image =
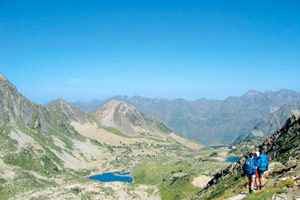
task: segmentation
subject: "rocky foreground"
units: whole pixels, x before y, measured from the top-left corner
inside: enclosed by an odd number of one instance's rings
[[[287,120],[282,129],[278,130],[269,138],[264,141],[257,149],[253,149],[251,152],[257,151],[258,149],[269,155],[270,161],[270,165],[269,170],[266,175],[267,182],[266,183],[266,188],[249,195],[247,193],[247,179],[242,176],[242,166],[246,159],[246,155],[237,162],[231,165],[217,173],[214,176],[208,183],[205,188],[197,193],[192,199],[227,199],[234,198],[253,199],[257,198],[266,199],[300,199],[300,128],[300,116],[294,116]]]

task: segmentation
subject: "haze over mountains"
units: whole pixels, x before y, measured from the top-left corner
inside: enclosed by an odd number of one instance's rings
[[[175,99],[171,100],[162,98],[151,99],[137,96],[130,97],[126,96],[117,96],[104,100],[81,101],[73,102],[72,104],[88,111],[96,110],[99,107],[112,100],[123,101],[135,107],[141,112],[143,112],[161,121],[166,124],[178,134],[182,136],[200,141],[206,144],[210,144],[216,142],[224,144],[230,144],[240,136],[245,134],[261,121],[272,113],[278,110],[283,105],[294,102],[300,102],[300,93],[292,90],[283,89],[276,92],[267,91],[261,92],[251,90],[240,97],[229,97],[223,101],[217,100],[199,99],[192,101],[181,99]]]
[[[212,149],[178,136],[164,124],[141,112],[136,108],[122,101],[113,100],[92,112],[88,112],[68,103],[61,99],[53,100],[45,106],[35,104],[18,92],[16,87],[0,73],[0,176],[0,199],[68,199],[73,198],[84,199],[186,199],[191,197],[198,191],[194,199],[212,199],[217,196],[234,196],[244,189],[239,183],[246,185],[241,176],[241,161],[226,168],[230,164],[225,161],[226,156],[235,156],[231,148]],[[292,116],[285,124],[283,128],[265,141],[259,148],[269,153],[273,161],[286,166],[280,174],[288,179],[291,172],[295,180],[299,180],[299,151],[297,151],[299,144],[299,117]],[[263,140],[284,123],[284,118],[300,113],[300,103],[294,102],[283,106],[261,121],[255,128],[238,140],[243,141],[250,139]],[[133,185],[97,183],[87,179],[89,175],[104,172],[131,169],[135,181]],[[292,100],[298,98],[293,91],[279,91],[272,105],[280,105],[280,97]],[[244,108],[250,105],[256,109],[254,102],[241,106],[243,98],[246,102],[247,97],[232,98],[229,102]],[[190,104],[190,115],[195,114],[194,107],[196,103],[180,99],[179,103],[175,101],[178,109],[185,105]],[[276,168],[275,177],[271,179],[277,183],[282,183],[276,173]],[[290,191],[285,196],[297,196],[298,192]],[[283,187],[277,184],[275,193],[279,193]],[[165,100],[167,106],[172,107],[171,100]],[[272,185],[267,185],[266,190],[273,190]],[[269,108],[268,113],[272,112],[268,103]],[[228,188],[225,193],[223,187]]]
[[[182,162],[185,155],[195,153],[204,146],[198,143],[187,140],[176,135],[163,124],[154,120],[139,112],[135,108],[124,103],[114,101],[101,108],[96,112],[89,113],[66,102],[61,99],[54,100],[45,106],[35,104],[18,92],[16,87],[0,73],[0,199],[67,199],[74,198],[74,191],[77,199],[94,199],[93,196],[98,199],[130,199],[134,198],[146,199],[147,195],[144,188],[137,185],[133,188],[126,185],[106,185],[88,180],[87,176],[91,174],[120,170],[127,170],[149,161],[154,162],[167,161],[171,167],[176,166],[178,161]],[[222,166],[227,166],[225,160],[216,165],[207,173],[211,173]],[[158,184],[163,177],[158,175]],[[158,198],[160,194],[152,194]],[[153,184],[152,190],[157,189]],[[173,170],[168,165],[168,170]],[[140,169],[138,172],[144,173]],[[112,191],[111,187],[115,187]]]
[[[261,120],[260,121],[253,129],[249,131],[245,134],[240,136],[234,143],[235,144],[243,142],[246,142],[250,140],[255,140],[262,141],[266,139],[271,136],[274,132],[282,127],[287,119],[294,115],[299,115],[300,113],[300,102],[294,102],[292,103],[283,105],[282,107],[273,113],[272,113],[267,117]]]

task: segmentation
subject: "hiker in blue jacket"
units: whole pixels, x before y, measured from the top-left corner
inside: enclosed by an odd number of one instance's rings
[[[265,185],[264,175],[265,171],[269,170],[268,169],[268,158],[267,154],[262,154],[262,151],[261,153],[260,151],[261,155],[258,157],[257,162],[258,172],[259,180],[260,184],[259,189],[263,189],[265,187],[264,183]]]
[[[248,158],[246,160],[245,164],[243,165],[243,169],[248,178],[249,184],[249,193],[252,193],[254,188],[255,175],[256,171],[256,167],[254,163],[254,154],[252,153],[250,153]]]

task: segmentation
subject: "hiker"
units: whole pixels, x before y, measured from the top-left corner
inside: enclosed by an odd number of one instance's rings
[[[256,185],[255,189],[258,190],[260,185],[258,171],[258,163],[257,161],[260,155],[260,153],[258,150],[256,153],[255,151],[254,163],[256,167],[255,178],[255,185]]]
[[[246,160],[245,164],[243,166],[244,173],[247,174],[248,179],[249,183],[249,194],[253,192],[254,186],[255,177],[256,167],[254,163],[254,154],[252,153],[250,153],[248,158]]]
[[[258,170],[259,181],[260,185],[259,184],[259,189],[263,189],[265,187],[264,172],[268,170],[268,158],[267,154],[262,154],[262,152],[259,153],[261,153],[257,160],[257,164]]]

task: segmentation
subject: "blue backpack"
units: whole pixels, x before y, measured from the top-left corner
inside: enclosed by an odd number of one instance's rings
[[[257,162],[258,162],[258,167],[259,171],[265,171],[267,170],[268,162],[268,156],[265,154],[261,154],[263,155],[260,155]]]
[[[244,168],[244,172],[248,175],[252,175],[255,174],[256,170],[255,163],[254,165],[254,160],[250,158],[247,158],[247,159],[243,167]]]

